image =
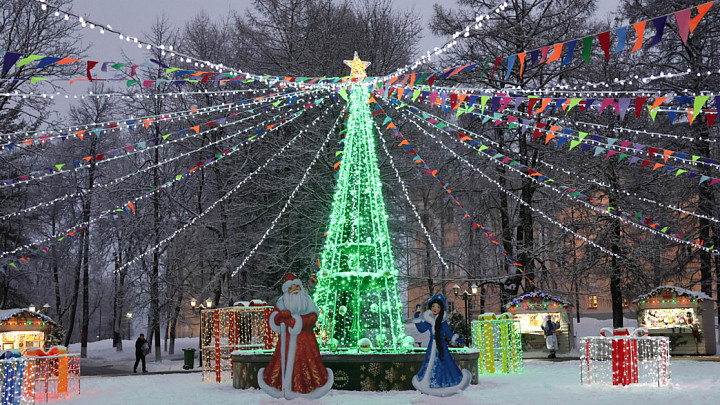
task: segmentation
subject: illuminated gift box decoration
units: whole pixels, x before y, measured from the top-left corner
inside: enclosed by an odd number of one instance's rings
[[[471,334],[472,332],[472,346],[480,350],[478,362],[478,375],[500,373],[505,374],[522,373],[524,369],[522,354],[522,345],[519,320],[514,319],[511,313],[505,313],[498,315],[491,313],[478,315],[478,321],[472,321]]]
[[[671,339],[672,355],[714,355],[716,351],[716,339],[714,317],[715,310],[714,305],[715,299],[701,292],[689,290],[673,286],[661,286],[644,295],[639,296],[633,302],[637,304],[638,326],[647,329],[650,336],[665,336]]]
[[[590,384],[624,385],[635,384],[651,384],[659,386],[667,385],[669,381],[669,368],[670,346],[668,337],[647,336],[647,329],[620,328],[616,329],[603,328],[600,336],[585,337],[580,339],[581,367],[581,383]]]
[[[28,348],[26,356],[33,359],[32,365],[35,378],[34,384],[35,398],[35,402],[45,403],[51,400],[66,399],[73,395],[79,395],[80,391],[80,355],[67,353],[67,349],[63,346],[55,346],[46,352],[39,348]]]
[[[273,308],[263,301],[257,300],[250,301],[239,301],[232,307],[205,310],[201,311],[202,371],[202,380],[212,382],[227,382],[232,380],[232,360],[231,353],[236,350],[254,350],[259,349],[270,350],[274,348],[278,335],[270,330],[268,320]]]
[[[21,357],[21,350],[13,349],[0,352],[0,404],[5,405],[17,405],[34,404],[33,398],[34,394],[33,385],[34,380],[32,363],[32,359]]]

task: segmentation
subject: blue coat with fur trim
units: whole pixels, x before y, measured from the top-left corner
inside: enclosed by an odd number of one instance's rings
[[[440,348],[444,354],[441,361],[435,339],[435,331],[434,327],[436,318],[429,309],[421,317],[414,320],[417,330],[422,333],[428,331],[430,332],[430,338],[424,362],[417,375],[413,377],[413,385],[422,392],[430,395],[443,396],[452,395],[466,388],[470,381],[471,373],[466,370],[460,370],[450,354],[445,338],[449,339],[454,344],[459,336],[453,333],[443,318],[440,333],[442,334]]]

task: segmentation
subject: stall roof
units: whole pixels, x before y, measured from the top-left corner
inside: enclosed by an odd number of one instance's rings
[[[39,319],[45,322],[52,323],[50,324],[56,325],[57,323],[50,317],[45,315],[38,312],[32,312],[25,308],[15,308],[11,309],[0,309],[0,322],[5,321],[23,312],[27,312],[29,315]]]
[[[511,299],[506,305],[508,309],[510,306],[518,304],[521,301],[530,298],[538,297],[549,300],[553,300],[562,304],[569,304],[564,300],[559,298],[548,294],[541,291],[533,291],[533,292],[518,296]]]
[[[665,290],[669,290],[674,291],[677,295],[686,296],[700,300],[706,300],[717,301],[713,298],[704,293],[696,291],[686,289],[675,286],[665,285],[666,286],[661,286],[654,289],[647,294],[641,295],[632,301],[637,302],[641,300],[646,299],[652,296],[657,295],[660,291]]]

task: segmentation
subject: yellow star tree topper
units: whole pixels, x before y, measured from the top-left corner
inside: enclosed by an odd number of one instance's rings
[[[365,70],[371,63],[371,62],[362,61],[358,56],[357,51],[355,51],[353,60],[344,60],[344,63],[350,67],[351,69],[350,77],[352,78],[363,79],[367,77]]]

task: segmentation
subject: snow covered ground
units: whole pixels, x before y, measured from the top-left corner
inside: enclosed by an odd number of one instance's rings
[[[525,363],[525,374],[508,376],[504,375],[482,376],[479,385],[472,385],[463,393],[454,397],[438,398],[425,396],[415,391],[371,392],[332,391],[320,400],[310,401],[298,399],[293,404],[323,404],[366,405],[372,401],[373,405],[386,404],[510,404],[546,403],[580,403],[584,405],[616,403],[691,404],[715,404],[720,396],[720,362],[677,360],[671,363],[672,380],[670,385],[665,387],[641,386],[618,387],[581,385],[579,379],[579,360],[556,362],[530,360]],[[286,401],[272,399],[259,390],[234,390],[231,383],[202,383],[199,373],[182,374],[136,375],[118,377],[88,377],[82,379],[81,395],[62,402],[67,405],[84,404],[90,405],[165,404],[273,404]]]
[[[123,340],[123,352],[118,352],[112,346],[111,339],[88,343],[88,357],[81,360],[81,372],[86,375],[106,374],[122,374],[132,372],[135,358],[134,340]],[[155,362],[155,353],[150,353],[146,358],[148,372],[157,372],[182,370],[183,360],[183,348],[198,348],[198,338],[178,338],[175,344],[175,355],[169,355],[162,351],[162,362]],[[69,346],[70,353],[80,353],[80,343],[74,343]],[[198,363],[196,357],[195,362],[196,368]],[[82,372],[83,368],[87,371]]]
[[[360,405],[401,404],[518,404],[556,402],[562,403],[605,404],[617,402],[667,404],[680,403],[703,404],[716,403],[720,395],[720,355],[702,360],[695,358],[671,358],[671,383],[666,387],[642,386],[617,387],[580,385],[580,363],[577,359],[555,362],[536,360],[525,360],[525,374],[481,376],[479,385],[472,385],[460,395],[447,398],[437,398],[425,396],[415,391],[375,392],[332,391],[320,400],[293,400],[297,404],[325,404]],[[147,404],[159,405],[168,404],[273,404],[285,401],[271,398],[259,390],[235,390],[230,383],[202,383],[200,373],[130,375],[109,377],[91,376],[82,378],[80,395],[62,403],[67,404],[104,405]],[[82,367],[109,366],[118,374],[131,372],[134,359],[134,341],[123,341],[125,351],[117,352],[108,340],[88,344],[89,359],[83,359]],[[152,353],[148,358],[148,370],[158,372],[182,369],[182,348],[197,348],[197,338],[183,338],[176,341],[176,354],[171,356],[163,352],[163,362],[155,363]],[[598,335],[601,328],[610,326],[611,321],[582,318],[581,322],[574,325],[577,337]],[[635,320],[625,319],[625,326],[636,327]],[[79,353],[79,344],[72,344],[70,352]],[[570,353],[571,358],[579,353]]]

